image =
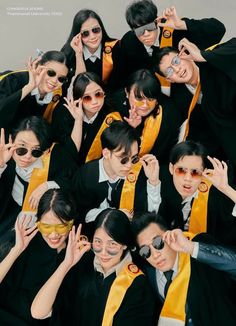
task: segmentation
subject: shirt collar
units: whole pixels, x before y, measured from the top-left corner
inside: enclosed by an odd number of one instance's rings
[[[149,55],[153,55],[152,54],[153,51],[152,46],[149,46],[145,45],[144,46]],[[158,47],[160,46],[159,39],[159,35],[158,35],[156,40],[154,44],[152,45]]]
[[[197,198],[198,196],[198,190],[196,190],[194,194],[186,198],[182,201],[182,204],[189,202],[191,202],[193,198]]]
[[[94,262],[94,269],[98,272],[102,273],[104,277],[104,278],[109,276],[110,275],[115,272],[117,277],[118,275],[124,267],[126,265],[129,263],[132,263],[132,258],[130,252],[127,252],[125,256],[117,265],[113,267],[105,273],[103,270],[97,257],[95,255]]]
[[[83,111],[83,121],[89,124],[92,124],[95,120],[99,112],[98,112],[91,118],[89,120]]]
[[[31,93],[32,96],[35,96],[36,100],[37,103],[41,105],[48,104],[52,101],[53,96],[53,92],[47,93],[44,97],[43,99],[40,99],[41,94],[40,96],[39,90],[40,89],[36,88],[32,90]]]
[[[89,59],[94,62],[97,59],[95,58],[101,59],[101,50],[102,48],[101,43],[98,48],[93,54],[90,52],[86,46],[83,47],[83,51],[84,57],[85,60]]]
[[[109,177],[106,172],[104,168],[104,158],[101,158],[99,161],[99,181],[98,181],[99,183],[107,181],[110,181],[115,182],[120,179],[125,179],[125,177],[118,177],[114,180],[110,178]]]

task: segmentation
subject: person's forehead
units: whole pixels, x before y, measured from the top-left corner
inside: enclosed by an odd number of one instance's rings
[[[137,243],[138,241],[139,246],[148,245],[151,243],[152,243],[153,238],[154,238],[157,236],[161,236],[164,232],[159,226],[158,224],[154,223],[150,223],[147,227],[140,232],[137,238]]]
[[[201,156],[193,155],[187,155],[182,157],[173,165],[189,168],[201,168],[203,165],[203,160]]]

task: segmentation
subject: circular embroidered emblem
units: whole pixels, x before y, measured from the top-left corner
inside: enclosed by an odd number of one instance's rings
[[[104,50],[104,51],[106,54],[110,54],[112,51],[112,47],[110,46],[106,46]]]
[[[108,126],[112,123],[114,119],[111,117],[107,117],[105,123],[106,121],[106,123]]]
[[[207,192],[208,191],[208,187],[206,183],[205,182],[201,182],[198,188],[199,191],[202,192]]]
[[[171,32],[168,30],[164,30],[163,33],[163,37],[166,38],[170,38],[171,36]]]
[[[139,272],[139,268],[134,264],[129,264],[128,266],[128,270],[133,273],[136,274]]]
[[[56,103],[55,102],[59,101],[60,97],[61,96],[57,94],[53,96],[52,101],[52,102]]]
[[[134,183],[136,181],[136,177],[134,173],[132,172],[130,172],[127,177],[127,179],[130,183]]]

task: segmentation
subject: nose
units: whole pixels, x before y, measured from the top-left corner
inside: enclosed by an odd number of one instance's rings
[[[29,159],[32,158],[31,150],[28,150],[28,151],[24,156]]]
[[[97,104],[98,102],[97,98],[95,97],[97,96],[92,96],[91,104]]]
[[[184,180],[191,181],[192,178],[191,173],[190,171],[187,171],[184,176]]]
[[[147,36],[149,33],[148,29],[147,31],[146,29],[143,34],[145,36]]]
[[[151,255],[154,257],[152,258],[157,258],[161,255],[160,254],[159,250],[155,249],[151,244],[150,246],[151,250]]]

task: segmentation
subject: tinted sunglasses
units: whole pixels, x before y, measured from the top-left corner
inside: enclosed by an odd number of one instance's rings
[[[134,164],[138,163],[139,162],[139,158],[138,154],[137,154],[132,157],[126,156],[122,157],[122,158],[117,156],[114,154],[117,158],[120,158],[120,163],[123,165],[127,164],[131,159],[131,163]]]
[[[94,99],[100,100],[104,99],[105,95],[106,94],[102,91],[97,91],[93,96],[89,95],[84,95],[82,98],[83,103],[86,104],[90,103],[93,99],[94,96],[96,98]]]
[[[50,77],[54,77],[58,74],[52,69],[48,69],[47,71],[47,75]],[[63,84],[64,83],[67,81],[67,77],[65,76],[58,76],[57,79],[59,82]]]
[[[85,38],[89,37],[91,31],[93,34],[97,34],[101,33],[101,28],[102,27],[98,26],[96,27],[95,27],[90,30],[85,30],[81,32],[81,37],[84,38]]]
[[[107,244],[109,245],[105,245],[105,250],[107,254],[111,256],[116,256],[120,251],[121,247],[122,246],[117,244],[113,245]],[[100,243],[93,242],[92,245],[92,249],[96,255],[96,253],[101,253],[103,249],[104,245]]]
[[[151,22],[151,23],[135,28],[134,27],[134,32],[138,38],[139,37],[142,36],[145,32],[146,30],[150,32],[151,31],[153,31],[157,29],[157,25],[156,22]]]
[[[142,107],[144,102],[145,101],[146,101],[149,108],[151,109],[155,107],[157,102],[157,100],[156,99],[140,98],[139,99],[135,98],[135,103],[137,107]]]
[[[202,175],[203,171],[196,169],[191,169],[180,167],[176,167],[174,171],[177,176],[185,176],[189,171],[190,173],[192,178],[198,179],[202,177]]]
[[[30,150],[24,147],[17,147],[15,151],[18,156],[23,156],[27,154],[29,150],[30,152],[31,150],[31,155],[36,158],[38,158],[43,155],[44,152],[40,149],[34,149]]]
[[[64,234],[68,233],[72,228],[74,220],[72,220],[67,223],[63,224],[64,223],[58,224],[49,224],[43,223],[39,221],[38,223],[37,221],[37,226],[41,234],[48,235],[54,232],[61,235]]]
[[[181,63],[181,59],[180,59],[179,55],[177,55],[172,59],[171,64],[173,66],[177,66]],[[170,67],[167,68],[166,73],[167,74],[165,74],[167,78],[171,77],[172,76],[174,72],[174,68],[170,66]]]
[[[151,250],[150,245],[143,245],[139,250],[139,254],[142,258],[147,259],[151,256]],[[155,248],[155,249],[160,250],[164,248],[164,242],[160,236],[156,236],[152,241],[151,245]]]

